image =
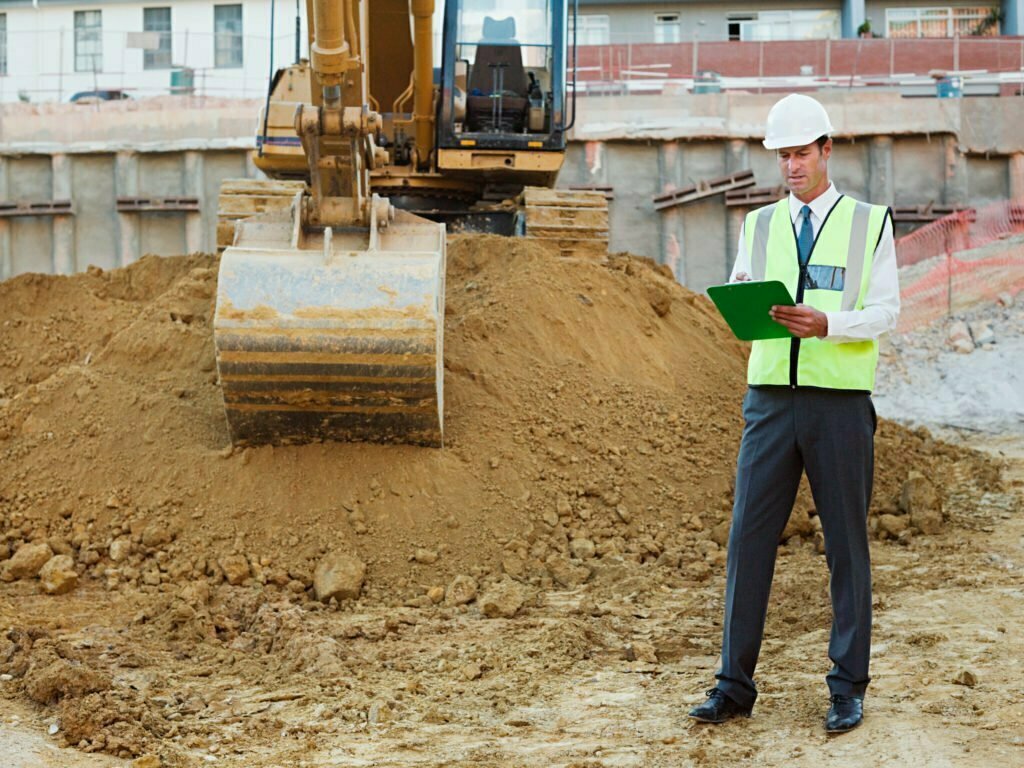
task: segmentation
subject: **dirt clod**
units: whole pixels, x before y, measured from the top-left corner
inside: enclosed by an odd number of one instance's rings
[[[40,582],[43,589],[49,595],[62,595],[74,590],[78,584],[78,575],[74,567],[74,559],[68,555],[57,555],[50,559],[42,568],[39,573]]]
[[[4,565],[2,574],[5,581],[34,578],[52,557],[54,553],[47,543],[23,544]]]
[[[522,586],[513,580],[503,580],[487,589],[478,600],[478,605],[481,612],[486,618],[510,618],[516,615],[523,606],[525,598]]]
[[[457,606],[464,605],[474,600],[477,595],[478,586],[476,580],[469,576],[464,574],[460,574],[454,578],[448,586],[445,592],[445,604],[451,606]]]
[[[953,682],[958,685],[972,688],[976,686],[978,681],[976,676],[972,671],[964,669],[959,672],[953,679]]]
[[[232,585],[240,585],[251,576],[250,564],[244,555],[236,554],[222,558],[219,562],[222,571],[227,582]]]
[[[325,556],[317,565],[313,580],[314,591],[318,600],[326,602],[334,598],[341,600],[352,600],[358,598],[362,589],[367,566],[355,556],[344,552],[332,552]]]
[[[920,531],[925,534],[935,534],[941,530],[943,523],[942,503],[935,485],[921,473],[916,471],[911,471],[903,487],[900,499],[900,508],[909,515],[911,523]]]
[[[41,704],[52,704],[66,697],[79,698],[88,694],[109,689],[112,682],[109,676],[78,661],[61,658],[52,653],[44,652],[34,653],[32,663],[25,676],[24,684],[27,695],[34,701]]]

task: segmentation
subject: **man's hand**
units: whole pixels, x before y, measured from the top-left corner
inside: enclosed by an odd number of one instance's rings
[[[735,275],[734,281],[737,282],[750,281],[751,279],[749,275],[745,272],[740,272]]]
[[[803,304],[793,306],[776,305],[771,308],[770,313],[771,318],[788,329],[796,338],[825,337],[828,332],[828,322],[825,313]]]

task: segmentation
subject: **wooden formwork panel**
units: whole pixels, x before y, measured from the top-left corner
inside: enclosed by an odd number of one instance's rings
[[[607,200],[603,192],[597,191],[568,190],[527,187],[522,194],[525,206],[566,206],[578,208],[600,208],[607,209]]]
[[[217,246],[219,250],[231,245],[234,240],[235,222],[255,215],[288,209],[296,194],[304,190],[305,182],[297,181],[239,179],[230,179],[222,182],[218,203]]]
[[[570,225],[608,230],[608,209],[567,207],[561,206],[528,206],[526,208],[527,223],[530,228],[537,226],[547,226]]]
[[[304,182],[298,181],[259,179],[229,179],[222,182],[220,189],[222,195],[293,196],[305,188]]]

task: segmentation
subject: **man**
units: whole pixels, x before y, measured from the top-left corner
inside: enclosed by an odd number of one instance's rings
[[[768,115],[764,147],[774,151],[790,197],[746,215],[732,280],[782,280],[796,300],[796,306],[774,306],[769,314],[794,337],[753,342],[748,369],[749,388],[744,401],[745,426],[738,459],[734,508],[728,548],[724,627],[718,683],[689,716],[703,722],[720,723],[737,716],[750,716],[757,693],[753,677],[761,644],[778,542],[792,509],[802,472],[806,471],[822,526],[830,575],[833,616],[829,653],[834,666],[826,678],[831,695],[825,728],[830,735],[850,730],[862,722],[862,703],[868,681],[872,605],[867,523],[873,471],[873,439],[876,421],[871,399],[880,335],[895,327],[900,306],[890,210],[841,195],[827,177],[833,128],[824,107],[810,96],[791,94],[775,104]]]

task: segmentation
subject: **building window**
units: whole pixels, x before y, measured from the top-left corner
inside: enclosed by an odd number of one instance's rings
[[[676,13],[669,14],[656,14],[654,22],[654,43],[677,43],[681,41],[681,30],[680,15]]]
[[[102,43],[101,10],[91,10],[89,11],[75,11],[74,15],[75,71],[82,72],[102,72]]]
[[[756,13],[752,14],[728,14],[726,19],[727,23],[727,39],[731,41],[739,41],[743,39],[742,34],[743,25],[747,22],[756,21],[757,17]]]
[[[0,14],[0,76],[8,74],[7,63],[7,35],[6,14]]]
[[[243,68],[242,5],[218,5],[214,7],[215,23],[215,68]]]
[[[579,46],[590,45],[608,45],[610,41],[610,24],[608,15],[579,15],[575,18],[577,22],[576,41]],[[570,45],[573,39],[573,30],[570,26],[569,33]],[[570,16],[570,25],[572,20]]]
[[[797,40],[836,38],[840,37],[840,12],[836,10],[824,10],[761,11],[742,15],[731,15],[727,16],[728,36],[730,40],[754,41]]]
[[[144,69],[167,69],[172,66],[171,23],[171,7],[161,8],[143,8],[143,28],[145,32],[159,33],[159,48],[144,51]]]
[[[983,7],[938,7],[936,8],[886,8],[886,36],[894,38],[948,38],[956,35],[965,36],[999,36],[999,13],[997,8]]]

